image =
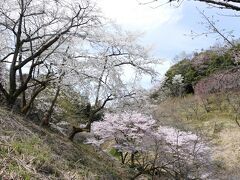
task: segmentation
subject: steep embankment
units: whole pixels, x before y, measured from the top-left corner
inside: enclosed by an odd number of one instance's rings
[[[42,128],[32,123],[20,116],[12,113],[5,109],[0,107],[0,179],[80,179],[129,179],[127,170],[121,167],[121,165],[105,153],[88,145],[70,142],[68,139],[50,131],[50,130]]]

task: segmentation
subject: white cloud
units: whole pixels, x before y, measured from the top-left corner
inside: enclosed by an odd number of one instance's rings
[[[146,5],[139,5],[138,0],[95,0],[97,5],[101,8],[104,16],[114,21],[118,24],[122,26],[126,30],[144,32],[145,38],[142,39],[145,46],[151,46],[151,44],[157,44],[161,43],[158,38],[166,25],[170,26],[174,26],[179,22],[182,17],[182,8],[173,8],[167,5],[154,9]],[[151,78],[147,76],[144,76],[140,83],[140,85],[147,89],[152,87]],[[163,75],[169,67],[170,63],[166,61],[165,63],[156,67],[156,70]],[[127,82],[131,76],[132,77],[131,73],[134,73],[128,69],[126,75]],[[160,51],[159,49],[155,49],[155,51]]]
[[[181,10],[180,8],[176,10],[168,6],[164,6],[156,9],[153,9],[146,5],[139,5],[139,3],[135,0],[98,0],[96,3],[99,5],[103,12],[106,17],[111,19],[114,20],[125,28],[141,31],[146,31],[151,30],[160,26],[167,22],[173,22],[178,21],[181,16]]]

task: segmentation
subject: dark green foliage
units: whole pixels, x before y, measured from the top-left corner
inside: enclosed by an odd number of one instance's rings
[[[215,72],[220,70],[227,69],[230,67],[233,67],[234,65],[231,55],[229,52],[226,52],[226,53],[222,55],[218,55],[214,53],[212,55],[210,59],[211,59],[207,64],[206,62],[207,67],[205,71],[205,76],[207,76]]]
[[[165,87],[170,89],[170,91],[171,95],[175,96],[176,95],[175,90],[176,92],[176,87],[172,84],[172,80],[175,75],[180,74],[184,77],[183,86],[183,91],[184,95],[186,91],[188,93],[193,93],[193,89],[192,87],[194,83],[197,79],[195,79],[199,76],[197,76],[197,72],[193,67],[191,64],[191,61],[187,59],[184,59],[170,68],[165,75],[167,78],[164,84]]]
[[[185,59],[181,61],[173,66],[168,70],[166,74],[167,80],[167,81],[172,82],[172,79],[175,75],[180,74],[184,77],[184,84],[191,84],[195,81],[197,76],[197,72],[191,64],[191,61],[187,59]]]
[[[94,113],[93,120],[96,121],[101,121],[103,119],[104,113],[101,111],[99,112],[95,114]]]
[[[197,75],[197,71],[192,67],[191,62],[190,60],[186,59],[183,60],[173,66],[168,70],[166,74],[167,80],[168,81],[171,83],[172,81],[172,79],[175,75],[180,74],[184,77],[184,83],[186,84],[193,83],[191,82],[195,81],[196,75]]]
[[[233,57],[233,53],[239,52],[240,50],[240,45],[237,45],[236,47],[228,49],[224,52],[218,51],[208,50],[195,55],[192,60],[188,59],[184,59],[179,62],[171,67],[167,72],[165,75],[166,79],[162,87],[169,88],[172,92],[171,87],[175,88],[176,87],[172,84],[172,80],[175,75],[180,74],[184,77],[183,86],[183,94],[186,94],[193,93],[193,86],[201,79],[205,77],[209,76],[214,73],[222,70],[229,69],[237,65],[238,64],[234,63]],[[174,93],[171,94],[174,95]]]

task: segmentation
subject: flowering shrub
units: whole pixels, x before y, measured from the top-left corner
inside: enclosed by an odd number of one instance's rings
[[[172,82],[172,84],[182,85],[184,80],[184,78],[181,74],[177,74],[173,77]]]
[[[195,94],[200,95],[202,95],[212,93],[229,90],[239,89],[240,85],[240,78],[239,80],[240,74],[240,70],[237,68],[233,68],[233,69],[222,71],[214,74],[201,80],[196,84],[194,88]]]
[[[108,140],[115,140],[116,144],[115,146],[118,150],[123,151],[131,152],[131,153],[139,150],[141,142],[143,141],[144,136],[146,136],[153,128],[155,124],[155,120],[151,117],[140,113],[134,112],[130,113],[124,112],[126,113],[117,113],[119,114],[108,113],[104,116],[103,121],[98,122],[94,122],[92,125],[92,132],[94,133],[98,140],[94,139],[92,139],[88,140],[88,143],[96,143],[100,144]]]
[[[165,171],[173,175],[176,179],[182,177],[200,177],[208,171],[209,159],[208,148],[202,141],[200,137],[195,134],[178,130],[170,127],[156,126],[156,121],[150,116],[136,112],[126,112],[122,113],[108,113],[104,116],[103,121],[95,122],[92,125],[92,131],[95,137],[87,139],[87,142],[98,146],[108,140],[116,142],[112,147],[114,148],[114,154],[120,157],[123,164],[130,162],[130,167],[137,168],[138,172],[135,177],[145,173],[150,174],[154,176]]]

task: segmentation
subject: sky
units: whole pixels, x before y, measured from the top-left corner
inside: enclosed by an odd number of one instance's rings
[[[196,32],[199,34],[208,31],[206,27],[200,22],[206,22],[198,11],[203,11],[208,17],[212,17],[214,14],[214,19],[220,21],[215,24],[219,29],[234,30],[235,37],[239,37],[240,32],[239,23],[239,18],[230,17],[226,15],[232,14],[232,11],[222,10],[211,8],[205,3],[189,1],[184,1],[181,6],[177,8],[168,4],[157,8],[151,8],[157,5],[139,5],[139,0],[98,0],[97,3],[106,17],[116,21],[117,24],[121,25],[124,29],[132,31],[142,32],[145,34],[142,38],[142,44],[146,46],[153,46],[152,54],[156,57],[162,59],[164,63],[158,70],[161,74],[165,73],[172,63],[174,58],[175,57],[183,52],[190,53],[194,51],[199,51],[202,49],[207,49],[217,43],[222,43],[222,41],[216,34],[207,36],[200,36],[193,38],[191,35],[191,31]],[[146,83],[150,79],[145,79]]]

